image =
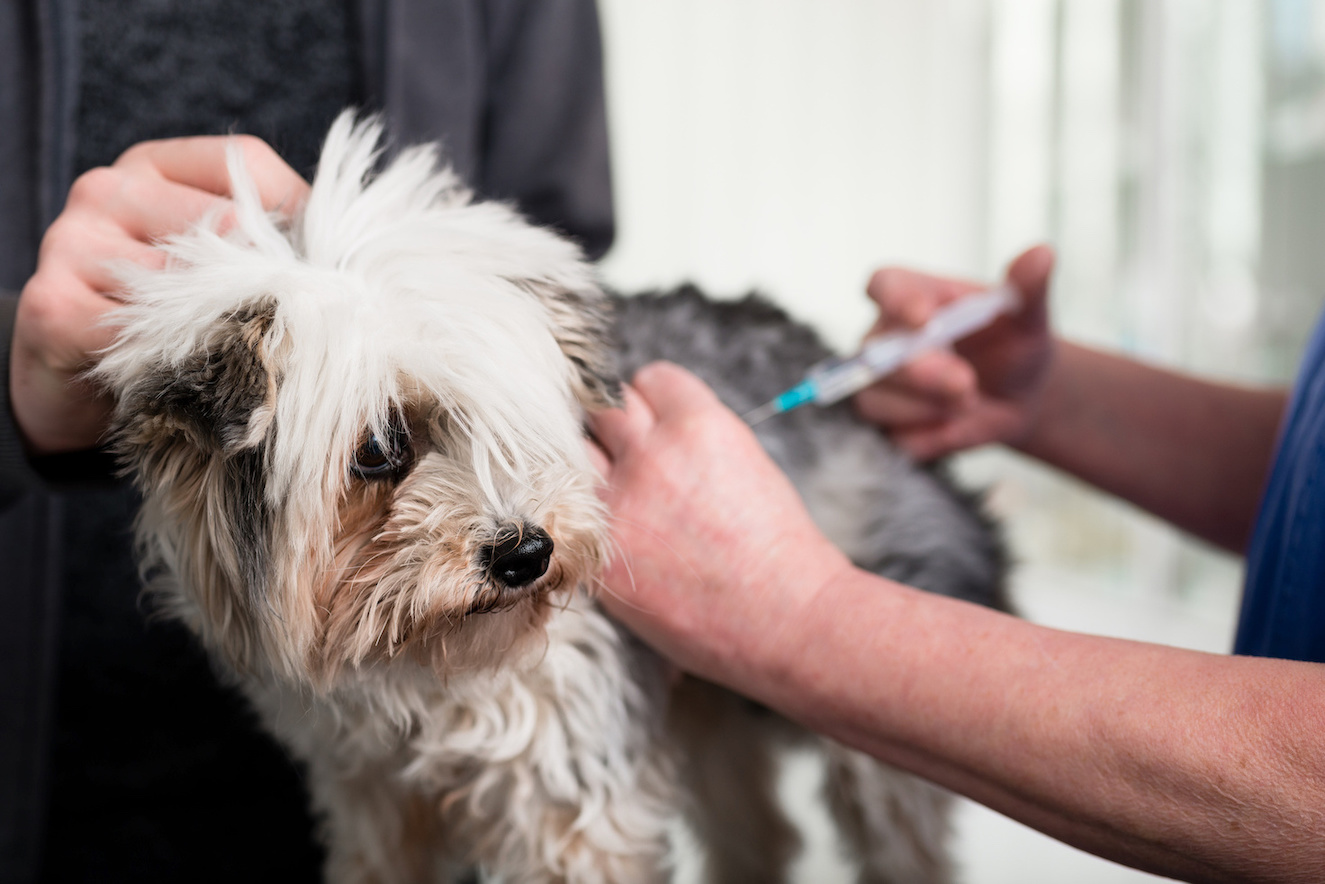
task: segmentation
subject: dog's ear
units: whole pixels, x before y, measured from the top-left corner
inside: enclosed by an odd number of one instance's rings
[[[596,287],[573,289],[540,280],[527,280],[517,283],[540,300],[550,315],[553,336],[574,370],[573,381],[575,397],[587,411],[596,411],[620,406],[622,400],[621,380],[614,339],[613,304],[609,297]]]
[[[166,560],[193,589],[195,603],[207,612],[198,624],[212,649],[220,649],[237,669],[247,668],[258,638],[257,612],[266,602],[272,511],[266,499],[264,465],[266,440],[274,412],[277,379],[269,350],[276,311],[274,301],[256,301],[230,311],[211,323],[182,360],[161,355],[158,329],[129,326],[97,372],[103,383],[119,396],[112,427],[112,448],[147,496],[142,515],[153,543],[145,549],[146,561],[160,565]]]
[[[159,364],[140,371],[128,388],[121,390],[115,430],[120,449],[135,449],[188,442],[202,453],[228,455],[256,446],[265,435],[274,410],[275,378],[269,359],[267,335],[275,319],[275,304],[259,301],[223,315],[206,331],[194,352],[176,364]]]

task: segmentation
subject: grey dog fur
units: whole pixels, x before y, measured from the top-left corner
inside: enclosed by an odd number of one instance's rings
[[[673,693],[670,722],[687,791],[692,824],[707,848],[709,881],[781,881],[800,847],[800,836],[782,815],[774,796],[779,747],[813,745],[826,761],[824,800],[861,882],[947,882],[956,873],[946,848],[950,802],[944,791],[833,742],[812,735],[716,687],[688,679]],[[761,444],[794,483],[819,527],[862,568],[914,587],[1006,611],[1010,605],[1005,586],[1007,560],[1001,536],[978,496],[957,487],[942,466],[919,466],[843,403],[828,407],[809,406],[771,418],[754,428]],[[624,378],[652,360],[666,359],[696,372],[736,413],[746,413],[801,381],[807,369],[832,353],[812,330],[758,295],[734,301],[714,301],[691,285],[673,291],[615,298],[615,339]]]
[[[917,588],[1009,611],[1004,583],[1006,560],[1003,543],[993,522],[983,512],[980,497],[955,486],[942,465],[921,467],[904,455],[877,430],[861,421],[845,402],[828,407],[808,406],[773,417],[754,428],[761,444],[797,487],[822,530],[862,568]],[[752,295],[736,301],[712,300],[690,285],[672,291],[616,298],[615,334],[623,376],[628,377],[647,362],[663,359],[685,366],[704,380],[727,406],[742,415],[800,382],[810,366],[833,354],[815,332],[763,298]]]

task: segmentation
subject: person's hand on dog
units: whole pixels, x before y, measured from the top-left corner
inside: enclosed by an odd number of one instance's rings
[[[103,323],[103,315],[116,305],[119,286],[114,266],[127,261],[150,267],[163,266],[165,256],[152,243],[183,230],[211,211],[225,209],[230,185],[226,162],[227,144],[239,144],[265,206],[273,210],[293,209],[303,198],[309,185],[268,146],[256,138],[238,136],[188,138],[146,142],[129,149],[111,166],[91,170],[75,181],[63,210],[43,236],[36,271],[22,290],[16,316],[10,367],[10,398],[15,419],[30,453],[39,455],[81,450],[97,444],[105,428],[111,405],[80,377],[113,338],[114,330]]]
[[[617,555],[605,573],[606,591],[599,597],[609,612],[684,669],[732,686],[742,683],[762,661],[789,653],[779,637],[835,578],[851,568],[849,561],[817,529],[788,479],[765,454],[750,429],[697,378],[674,364],[658,363],[642,368],[626,392],[625,408],[601,413],[593,419],[593,432],[607,457],[600,458]]]
[[[958,342],[953,350],[932,351],[856,395],[854,402],[859,415],[890,430],[895,442],[921,461],[991,442],[1016,443],[1029,433],[1036,416],[1038,396],[1047,378],[1054,352],[1047,311],[1047,290],[1055,256],[1050,248],[1040,245],[1022,254],[1011,265],[1006,276],[1022,297],[1022,308]],[[940,307],[986,286],[889,267],[873,274],[866,291],[879,307],[881,316],[866,337],[901,328],[917,328],[925,324]]]

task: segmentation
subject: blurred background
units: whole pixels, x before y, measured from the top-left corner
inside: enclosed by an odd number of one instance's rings
[[[891,263],[992,281],[1022,248],[1046,240],[1060,252],[1053,297],[1056,327],[1066,336],[1166,365],[1242,382],[1275,383],[1290,380],[1325,293],[1325,3],[1315,0],[925,0],[602,0],[619,217],[619,241],[602,265],[608,282],[627,291],[694,281],[718,296],[738,296],[754,288],[778,300],[844,350],[855,346],[875,315],[862,290],[873,269]],[[1010,453],[989,450],[961,457],[958,469],[966,481],[988,488],[992,506],[1005,522],[1017,563],[1012,586],[1024,613],[1039,623],[1227,652],[1240,595],[1241,563]],[[1064,848],[973,805],[959,815],[959,847],[970,884],[1155,880]],[[826,839],[819,866],[805,866],[804,881],[831,881],[832,845]],[[793,759],[789,789],[812,793],[814,772]]]

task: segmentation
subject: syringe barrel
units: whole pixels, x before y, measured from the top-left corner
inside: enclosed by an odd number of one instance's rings
[[[813,367],[807,375],[807,383],[815,385],[814,401],[823,406],[841,400],[896,370],[923,351],[943,347],[987,325],[1001,313],[1011,309],[1017,302],[1016,292],[1007,285],[961,298],[941,310],[922,328],[911,332],[890,332],[867,341],[859,353],[847,359],[829,359]]]

